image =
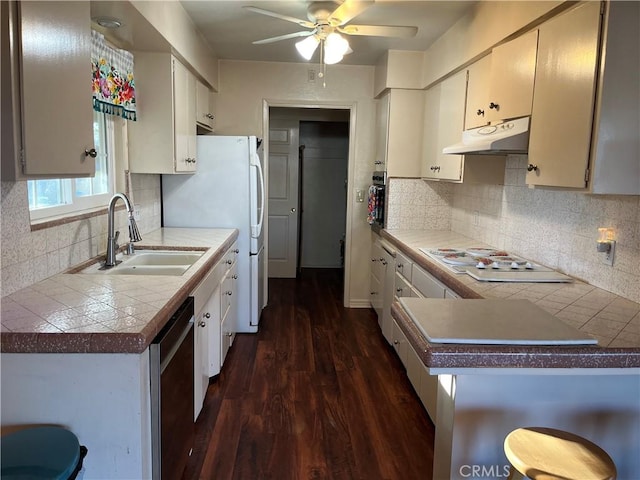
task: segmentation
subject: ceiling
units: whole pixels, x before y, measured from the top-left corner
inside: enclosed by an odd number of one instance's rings
[[[263,1],[225,0],[181,0],[182,5],[206,40],[220,59],[285,62],[303,62],[294,45],[298,39],[290,39],[263,45],[252,45],[254,41],[304,30],[309,30],[291,22],[253,12],[241,7],[249,5],[279,13],[292,17],[307,20],[307,7],[310,2],[300,0]],[[347,24],[352,25],[395,25],[418,26],[418,34],[413,38],[406,39],[360,36],[347,36],[353,52],[345,57],[341,64],[362,65],[374,65],[383,53],[390,49],[423,51],[469,10],[475,1],[452,0],[446,1],[413,1],[377,0],[368,8]],[[318,50],[310,62],[318,62]],[[336,1],[336,8],[342,2]]]

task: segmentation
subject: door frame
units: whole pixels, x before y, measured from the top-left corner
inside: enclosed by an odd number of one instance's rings
[[[355,171],[355,128],[357,115],[355,102],[336,103],[330,102],[317,102],[291,101],[276,99],[263,99],[263,139],[264,149],[266,198],[268,198],[268,189],[269,181],[268,176],[269,140],[269,107],[300,108],[309,108],[335,110],[349,110],[349,135],[347,189],[345,239],[344,278],[343,306],[350,307],[351,247],[351,236],[353,208],[351,202]],[[268,222],[265,222],[265,251],[268,251]],[[268,273],[265,277],[265,282],[268,282]]]

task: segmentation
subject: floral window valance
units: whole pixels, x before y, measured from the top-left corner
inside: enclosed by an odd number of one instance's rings
[[[128,51],[115,48],[107,44],[102,34],[92,30],[92,50],[91,54],[92,72],[93,108],[97,111],[122,117],[129,120],[136,120],[135,85],[133,71],[133,55]]]

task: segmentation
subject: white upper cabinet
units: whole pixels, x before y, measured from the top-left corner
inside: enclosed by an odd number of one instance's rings
[[[462,180],[463,155],[446,155],[442,153],[444,147],[459,142],[463,130],[465,110],[466,76],[466,71],[462,71],[426,91],[425,103],[422,178],[456,181]]]
[[[489,121],[495,123],[503,120],[516,118],[531,115],[534,83],[536,68],[536,57],[538,38],[538,31],[534,30],[506,43],[493,48],[491,55],[491,70],[489,90],[489,102],[485,109],[485,118]]]
[[[460,141],[464,125],[465,113],[465,95],[467,91],[467,71],[462,71],[427,90],[425,98],[423,149],[422,178],[432,180],[471,183],[502,184],[504,180],[505,165],[506,157],[497,155],[451,155],[442,153],[443,148]]]
[[[196,118],[197,126],[201,127],[207,131],[213,131],[214,125],[214,118],[212,106],[212,97],[210,89],[204,84],[198,80],[196,80]]]
[[[640,195],[640,163],[638,106],[640,102],[640,42],[638,23],[640,8],[638,2],[606,2],[605,26],[601,27],[602,14],[600,2],[586,2],[540,25],[540,39],[529,147],[530,170],[525,181],[533,185],[588,189],[591,193]]]
[[[385,170],[390,177],[420,177],[420,172],[423,125],[423,115],[424,91],[408,89],[391,89],[379,99],[377,108],[376,153],[374,170]]]
[[[7,2],[2,7],[3,134],[3,179],[62,177],[86,177],[95,175],[91,78],[91,39],[89,2],[67,2],[30,1],[13,3]],[[12,126],[7,129],[5,122]]]
[[[491,55],[487,55],[467,68],[468,75],[466,109],[464,130],[480,127],[488,124],[489,102],[489,94],[491,75]]]
[[[160,174],[183,173],[193,173],[196,169],[196,102],[195,98],[196,80],[189,70],[170,54],[162,53],[136,52],[135,57],[135,69],[137,92],[137,104],[138,120],[129,124],[129,154],[130,170],[135,173],[155,173]]]

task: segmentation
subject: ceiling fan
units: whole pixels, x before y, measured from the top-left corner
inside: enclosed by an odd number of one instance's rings
[[[414,37],[419,28],[410,26],[347,25],[346,24],[373,4],[374,0],[346,0],[336,7],[337,2],[325,1],[311,2],[307,9],[308,21],[251,6],[243,7],[254,12],[294,23],[311,30],[291,33],[252,42],[254,44],[266,44],[298,37],[307,37],[296,43],[296,47],[299,52],[306,60],[310,60],[318,46],[323,45],[320,51],[322,64],[331,64],[340,62],[344,55],[351,52],[348,42],[341,34],[350,35],[393,37]]]

